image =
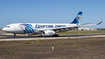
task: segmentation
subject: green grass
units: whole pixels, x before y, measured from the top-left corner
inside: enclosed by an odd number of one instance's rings
[[[70,37],[67,38],[70,39]]]
[[[41,40],[39,39],[37,39],[37,43],[41,43]]]
[[[85,48],[88,49],[88,47]]]
[[[24,41],[24,44],[30,44],[32,42],[28,41]]]
[[[73,48],[77,48],[77,45],[73,45]]]
[[[11,54],[14,54],[13,50],[12,52],[11,50]]]
[[[101,30],[93,31],[95,30],[91,31],[93,30],[85,31],[74,30],[63,32],[56,33],[60,35],[64,35],[75,34],[92,34],[101,33],[105,33],[105,30]]]
[[[1,56],[1,51],[0,54]]]
[[[61,43],[61,41],[59,40],[56,42]]]
[[[5,53],[8,55],[9,55],[9,52]]]

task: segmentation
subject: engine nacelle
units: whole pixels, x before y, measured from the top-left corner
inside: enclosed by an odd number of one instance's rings
[[[53,36],[55,33],[55,31],[45,31],[41,33],[43,34],[41,35],[46,36]]]

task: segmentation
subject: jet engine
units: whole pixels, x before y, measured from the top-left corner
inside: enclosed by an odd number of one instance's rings
[[[43,31],[42,34],[44,36],[51,36],[55,35],[55,31],[51,31],[50,30],[46,31]]]

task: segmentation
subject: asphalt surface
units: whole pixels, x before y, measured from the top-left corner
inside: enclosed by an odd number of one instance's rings
[[[71,35],[59,35],[59,37],[44,37],[41,35],[31,35],[33,36],[21,35],[17,34],[17,36],[18,37],[14,38],[13,34],[2,32],[0,32],[0,41],[14,41],[27,40],[35,40],[39,39],[43,40],[48,39],[65,39],[72,38],[70,39],[75,38],[80,38],[93,37],[105,37],[105,36],[104,32],[103,34],[85,34]]]

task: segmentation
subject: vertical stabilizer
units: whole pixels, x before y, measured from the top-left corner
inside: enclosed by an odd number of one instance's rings
[[[73,24],[80,24],[82,13],[83,12],[79,12],[77,15],[77,17],[70,23]]]

